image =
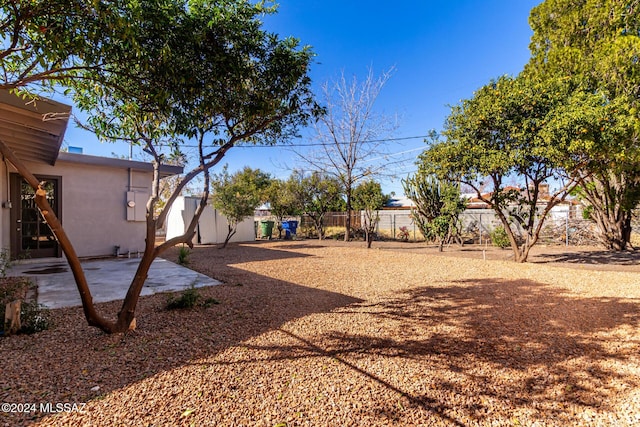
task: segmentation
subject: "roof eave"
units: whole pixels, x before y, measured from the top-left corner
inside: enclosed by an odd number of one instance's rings
[[[58,158],[59,161],[71,163],[125,169],[130,169],[148,172],[153,172],[153,166],[151,163],[124,159],[104,157],[75,153],[60,152]],[[184,168],[182,166],[164,165],[160,165],[160,173],[161,177],[166,177],[183,173]]]
[[[51,165],[55,164],[67,127],[72,107],[43,97],[33,100],[24,99],[6,90],[0,90],[0,138],[11,148],[18,158],[27,161],[43,162]]]

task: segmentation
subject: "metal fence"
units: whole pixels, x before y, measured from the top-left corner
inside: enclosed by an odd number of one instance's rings
[[[541,243],[572,245],[598,244],[595,238],[595,225],[592,221],[579,218],[575,218],[575,212],[559,210],[551,214],[545,221],[539,238]],[[462,227],[462,237],[466,244],[491,244],[491,232],[497,227],[503,225],[492,209],[468,209],[460,215]],[[410,241],[424,241],[422,234],[413,219],[410,210],[384,210],[379,212],[379,221],[376,228],[376,232],[380,238],[398,239],[403,228],[408,232]],[[345,227],[346,213],[327,213],[324,222],[325,228],[334,227]],[[313,223],[310,218],[303,215],[300,219],[303,230],[313,233]],[[362,217],[360,213],[353,213],[352,218],[352,227],[356,228],[360,226]],[[516,230],[517,234],[523,235],[522,230]]]
[[[593,221],[581,218],[574,209],[564,208],[553,210],[545,220],[539,239],[540,243],[559,244],[570,246],[591,245],[599,245],[596,237],[596,226]],[[468,244],[491,244],[491,232],[497,227],[502,226],[501,222],[492,209],[468,209],[461,214],[462,234],[463,241]],[[385,239],[400,239],[403,227],[407,232],[410,241],[424,241],[424,237],[413,220],[410,209],[379,210],[379,221],[376,227],[376,232],[379,237]],[[340,235],[345,225],[347,214],[343,212],[332,212],[326,214],[324,218],[325,232],[329,230],[329,235]],[[307,216],[297,217],[287,217],[286,220],[299,220],[298,234],[308,237],[315,237],[315,227],[313,221]],[[634,212],[632,223],[633,228],[632,241],[636,246],[640,244],[640,208]],[[352,228],[357,229],[361,227],[363,215],[358,212],[353,212],[351,220]],[[255,220],[275,219],[266,212],[256,216]],[[516,229],[516,234],[524,235],[523,231]]]
[[[598,243],[595,237],[595,222],[576,217],[574,212],[567,209],[551,212],[544,222],[539,237],[541,243],[572,245],[593,245]],[[497,227],[501,227],[502,223],[493,210],[478,209],[480,210],[467,210],[461,216],[463,238],[479,244],[491,243],[491,234]],[[518,236],[523,237],[526,232],[518,226],[512,227]]]

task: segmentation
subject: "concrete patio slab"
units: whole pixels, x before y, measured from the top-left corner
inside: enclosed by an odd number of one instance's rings
[[[64,259],[47,259],[37,261],[19,262],[15,264],[8,270],[7,275],[12,276],[28,276],[38,285],[38,302],[49,308],[55,308],[81,306],[81,300],[73,276],[67,263]],[[136,259],[109,259],[103,260],[86,261],[82,263],[93,298],[96,303],[123,299],[134,275],[140,260]],[[193,286],[197,288],[218,285],[219,281],[158,257],[153,263],[141,293],[142,296],[165,292],[174,292],[183,290]]]

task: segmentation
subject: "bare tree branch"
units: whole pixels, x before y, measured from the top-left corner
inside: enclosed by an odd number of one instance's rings
[[[397,128],[397,121],[395,117],[390,117],[374,112],[375,103],[381,91],[394,72],[393,67],[376,78],[371,68],[363,81],[359,82],[355,77],[348,80],[343,71],[336,81],[326,83],[321,87],[327,113],[314,126],[319,148],[306,153],[293,150],[311,169],[329,174],[339,179],[345,191],[347,212],[351,211],[352,190],[358,182],[364,178],[373,178],[384,175],[384,170],[391,170],[390,166],[401,163],[401,159],[395,162],[388,162],[389,148],[384,138],[389,138]],[[350,217],[348,214],[345,230],[345,241],[350,239]]]

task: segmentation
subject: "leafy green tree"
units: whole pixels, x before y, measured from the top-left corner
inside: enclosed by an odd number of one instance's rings
[[[255,170],[248,167],[231,175],[229,174],[226,165],[222,172],[214,177],[212,184],[212,195],[211,199],[214,208],[218,210],[226,217],[228,225],[228,232],[224,242],[222,248],[226,247],[229,241],[236,233],[238,224],[247,218],[253,217],[256,208],[266,200],[266,189],[269,187],[271,179],[269,175],[257,169]]]
[[[172,194],[183,179],[181,175],[175,175],[163,178],[160,182],[158,200],[154,208],[154,215],[159,215],[167,206],[167,201]],[[188,160],[185,154],[176,150],[164,159],[164,164],[179,166],[184,168],[186,165]],[[189,190],[183,187],[183,194]]]
[[[600,232],[599,237],[606,247],[613,250],[623,250],[630,244],[632,211],[640,202],[640,147],[638,143],[640,129],[638,112],[640,93],[640,12],[634,2],[615,0],[546,0],[532,10],[529,21],[534,32],[530,46],[532,55],[525,72],[540,79],[564,79],[571,85],[572,93],[565,105],[559,109],[550,124],[549,138],[559,142],[566,148],[566,158],[583,160],[571,172],[580,179],[579,195],[589,208]]]
[[[517,262],[525,262],[531,247],[536,243],[545,218],[551,209],[567,197],[577,183],[572,179],[565,180],[559,160],[564,150],[543,137],[544,124],[555,107],[566,98],[565,87],[561,83],[545,85],[523,77],[516,79],[505,76],[480,88],[471,99],[463,100],[461,104],[454,106],[446,122],[445,141],[435,143],[420,156],[420,172],[427,174],[436,174],[438,178],[463,184],[474,190],[479,198],[493,209],[506,230]],[[560,182],[560,189],[548,196],[543,204],[540,198],[544,184],[549,180]],[[507,187],[506,182],[517,177],[523,182],[519,188]],[[482,190],[488,182],[492,192],[486,194]]]
[[[13,90],[26,97],[33,98],[43,91],[48,91],[59,85],[69,89],[78,82],[85,82],[99,92],[106,85],[115,90],[115,85],[106,81],[106,77],[124,76],[136,80],[136,73],[130,70],[153,57],[138,44],[134,36],[138,28],[149,22],[141,19],[140,11],[157,10],[159,14],[166,9],[159,4],[167,4],[161,0],[143,0],[136,2],[114,0],[101,3],[82,1],[55,0],[26,2],[9,0],[0,4],[0,35],[2,42],[0,49],[0,88]],[[88,323],[107,331],[124,328],[107,321],[98,314],[94,306],[86,278],[72,244],[48,203],[45,189],[39,186],[39,182],[5,142],[0,140],[0,150],[4,156],[36,191],[35,201],[64,251],[76,281]],[[135,322],[132,316],[127,325],[134,328]],[[172,14],[173,10],[167,10],[167,16]],[[145,275],[137,278],[144,282]]]
[[[550,118],[545,130],[548,139],[555,141],[560,146],[567,147],[566,156],[570,165],[567,171],[580,181],[580,185],[575,189],[575,193],[589,211],[591,219],[595,221],[598,230],[597,237],[606,248],[618,251],[623,250],[630,245],[633,211],[640,201],[640,153],[636,144],[639,122],[630,111],[628,103],[608,100],[602,93],[587,93],[583,91],[575,91],[564,106],[557,108],[554,117]]]
[[[371,248],[374,233],[379,220],[379,211],[384,205],[388,198],[382,191],[380,184],[372,180],[368,180],[362,182],[355,187],[353,191],[353,205],[355,210],[361,211],[362,217],[362,225],[365,235],[365,240],[367,244],[367,248]]]
[[[126,65],[128,60],[133,60],[138,52],[138,47],[129,30],[139,18],[136,3],[125,0],[113,0],[101,2],[82,0],[35,0],[31,1],[3,0],[0,5],[0,89],[14,89],[19,91],[50,89],[57,84],[69,85],[71,81],[85,79],[90,71],[96,76],[121,72],[118,65]],[[143,8],[157,8],[160,2],[143,0],[138,3]]]
[[[295,200],[295,196],[285,181],[278,179],[273,179],[266,191],[267,202],[269,203],[271,215],[272,215],[278,220],[278,227],[279,234],[278,238],[282,238],[282,232],[283,230],[282,223],[285,217],[299,214],[299,207]]]
[[[211,7],[207,1],[193,1],[167,18],[176,25],[167,35],[155,33],[166,31],[164,25],[143,27],[139,36],[154,54],[152,66],[141,64],[137,77],[143,76],[143,84],[132,85],[118,76],[116,82],[127,90],[101,94],[87,89],[82,92],[83,99],[95,114],[91,123],[104,138],[125,137],[141,145],[154,158],[154,164],[161,164],[166,155],[160,150],[164,146],[180,150],[182,136],[195,142],[197,155],[192,169],[186,173],[166,203],[170,206],[183,188],[198,176],[202,176],[202,196],[195,214],[183,235],[175,237],[156,247],[150,244],[152,234],[165,223],[168,208],[155,217],[149,215],[147,219],[147,245],[138,273],[145,273],[153,259],[168,248],[180,243],[190,244],[200,215],[207,203],[210,181],[209,170],[220,162],[228,150],[241,143],[270,144],[282,141],[295,134],[295,127],[306,122],[315,111],[307,74],[313,53],[307,48],[299,48],[296,39],[280,39],[262,29],[258,16],[271,11],[262,5],[235,0]],[[126,324],[132,314],[144,281],[134,279],[119,315],[118,325]],[[154,179],[150,205],[158,201],[158,180]]]
[[[414,202],[415,206],[412,210],[412,217],[425,238],[429,240],[437,240],[439,248],[439,252],[443,251],[444,244],[450,242],[455,236],[459,236],[461,230],[459,217],[466,207],[466,201],[461,198],[459,186],[449,182],[440,180],[435,176],[419,172],[402,181],[405,194]]]
[[[302,171],[294,170],[287,184],[295,198],[298,210],[311,218],[314,224],[319,240],[324,239],[324,218],[327,212],[332,211],[342,200],[343,190],[340,180],[320,172],[312,172],[311,174],[305,175]]]
[[[135,327],[135,309],[152,261],[168,248],[180,243],[191,244],[199,217],[207,204],[210,185],[210,169],[219,163],[229,149],[240,143],[271,144],[288,138],[317,111],[311,94],[308,73],[313,53],[291,38],[283,39],[262,29],[260,17],[276,10],[261,3],[230,0],[212,3],[204,0],[143,0],[114,2],[116,19],[106,21],[122,32],[105,32],[110,48],[92,46],[100,52],[92,56],[73,52],[68,56],[61,55],[55,43],[43,47],[49,56],[37,62],[48,69],[41,76],[41,81],[60,81],[72,86],[78,107],[91,112],[89,124],[103,140],[123,139],[140,146],[152,157],[154,176],[147,208],[146,244],[143,256],[115,321],[106,320],[95,309],[87,281],[72,244],[46,201],[46,192],[38,187],[39,183],[16,155],[0,140],[0,150],[36,191],[36,202],[56,235],[74,273],[88,323],[106,332],[121,332]],[[185,142],[196,144],[195,157],[188,160],[193,169],[187,170],[166,201],[169,207],[188,184],[200,176],[203,188],[200,203],[184,234],[155,246],[155,231],[163,226],[169,209],[154,213],[160,192],[160,167],[172,152],[181,152]],[[85,61],[80,78],[55,78],[55,68],[69,59]],[[13,86],[24,87],[34,80],[14,80]],[[46,19],[47,9],[39,8],[39,18]],[[100,57],[98,65],[88,59]],[[87,44],[99,43],[88,37]],[[69,29],[82,26],[69,23]],[[27,44],[21,48],[28,50],[33,47]]]

